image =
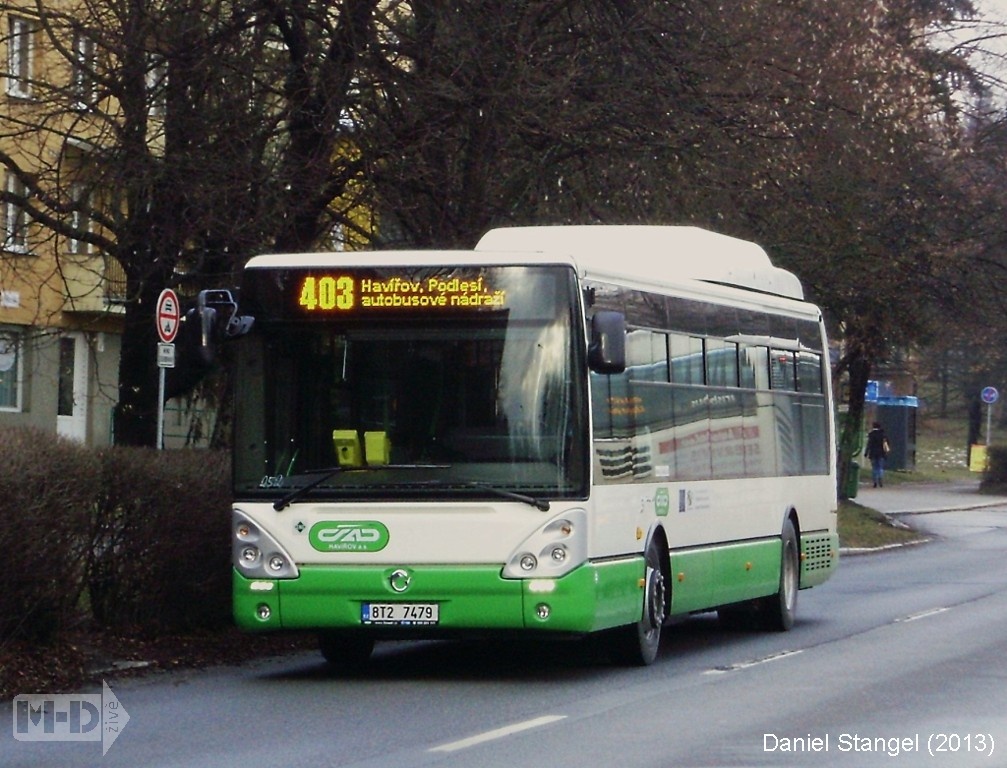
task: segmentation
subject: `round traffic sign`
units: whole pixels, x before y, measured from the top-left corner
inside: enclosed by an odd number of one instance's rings
[[[997,403],[998,397],[998,391],[995,387],[987,386],[981,392],[981,397],[984,403],[989,404]]]
[[[156,322],[159,338],[164,344],[172,343],[177,333],[180,319],[180,310],[177,296],[172,289],[164,289],[159,295],[156,312]]]

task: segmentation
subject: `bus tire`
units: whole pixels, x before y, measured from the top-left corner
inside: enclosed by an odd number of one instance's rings
[[[327,632],[320,632],[318,638],[320,652],[329,665],[340,670],[349,670],[367,663],[372,653],[374,646],[374,638],[364,635],[357,635]]]
[[[620,627],[613,631],[610,648],[614,660],[619,663],[631,666],[648,666],[656,659],[659,650],[662,627],[667,616],[666,605],[666,578],[661,566],[661,557],[657,541],[652,539],[645,553],[646,568],[643,611],[641,620],[633,624]]]
[[[795,621],[800,578],[800,551],[798,539],[793,521],[788,517],[784,524],[781,536],[781,555],[780,582],[778,592],[760,600],[759,613],[766,629],[778,631],[787,631],[791,629]]]

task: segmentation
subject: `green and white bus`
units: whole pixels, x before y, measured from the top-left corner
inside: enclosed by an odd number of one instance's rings
[[[472,251],[389,251],[265,255],[249,260],[228,328],[247,331],[237,343],[233,484],[233,609],[237,625],[248,630],[317,630],[323,654],[332,664],[355,664],[369,657],[376,640],[522,633],[549,638],[605,633],[619,661],[649,665],[657,655],[662,628],[673,616],[717,610],[722,618],[785,630],[793,624],[798,590],[823,583],[838,565],[834,423],[826,337],[820,311],[806,300],[795,275],[775,267],[758,245],[691,227],[599,226],[505,228],[490,231]]]

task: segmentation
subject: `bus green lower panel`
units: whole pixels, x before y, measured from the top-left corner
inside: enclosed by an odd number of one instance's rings
[[[755,542],[745,542],[714,548],[671,552],[672,614],[678,614],[706,610],[771,594],[777,591],[780,577],[780,542],[778,538]]]
[[[234,619],[241,628],[252,630],[300,629],[347,629],[361,626],[362,604],[391,602],[436,603],[439,607],[439,625],[419,629],[446,631],[526,629],[578,633],[589,632],[636,621],[641,616],[643,561],[640,557],[595,564],[589,562],[562,578],[518,580],[501,578],[499,566],[419,566],[409,569],[409,588],[402,594],[391,589],[392,568],[359,566],[302,566],[299,578],[287,580],[248,580],[235,570],[233,574]],[[381,627],[383,631],[396,631],[400,628]],[[417,628],[401,627],[404,634]]]

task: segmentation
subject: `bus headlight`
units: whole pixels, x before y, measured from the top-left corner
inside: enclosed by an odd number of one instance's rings
[[[234,509],[232,513],[232,562],[236,570],[248,579],[285,579],[298,577],[299,572],[292,559],[282,546],[241,511]]]
[[[584,509],[573,509],[558,515],[541,526],[527,538],[512,552],[502,572],[503,578],[556,578],[564,575],[587,560],[587,515]]]
[[[275,573],[283,571],[286,566],[286,562],[283,557],[274,554],[269,560],[268,565],[269,570]]]

